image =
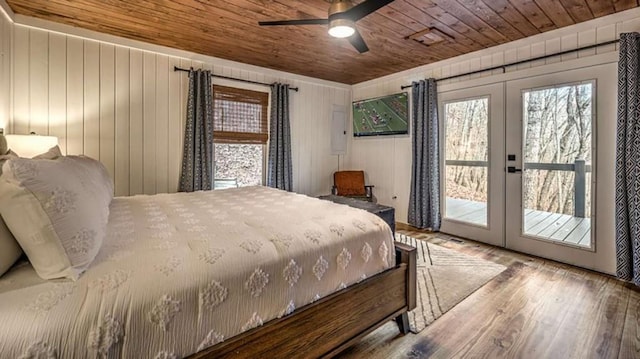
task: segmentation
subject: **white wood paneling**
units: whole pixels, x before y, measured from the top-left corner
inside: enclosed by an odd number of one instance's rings
[[[7,132],[10,130],[9,125],[10,125],[9,120],[11,116],[11,92],[12,76],[11,67],[13,52],[12,53],[13,25],[5,16],[0,15],[0,128]]]
[[[129,94],[130,108],[130,118],[129,151],[130,159],[129,176],[130,186],[129,195],[143,194],[143,55],[142,51],[131,50],[130,55],[130,73],[129,82],[130,90]]]
[[[430,77],[440,78],[463,73],[468,71],[499,66],[509,63],[616,39],[621,31],[640,31],[640,22],[637,18],[638,10],[634,10],[633,14],[629,12],[598,19],[473,53],[354,85],[352,89],[352,96],[354,100],[376,97],[399,92],[401,85],[409,84],[413,81]],[[396,207],[396,220],[406,223],[411,175],[411,139],[407,136],[392,136],[373,139],[367,138],[354,138],[350,135],[345,163],[347,169],[362,169],[366,171],[369,182],[375,186],[375,193],[379,203]],[[616,53],[616,45],[608,45],[592,50],[587,50],[523,64],[507,68],[505,74],[500,70],[438,82],[439,90],[471,88],[482,84],[532,76],[534,71],[562,71],[558,66],[572,67],[574,63],[581,66],[592,65],[604,60],[603,55]],[[616,56],[607,56],[606,61],[615,61]],[[615,94],[604,94],[615,101]],[[576,61],[582,61],[579,65]]]
[[[143,193],[148,194],[156,193],[156,131],[156,123],[157,119],[156,114],[156,62],[158,55],[144,51],[143,56],[143,127],[142,131],[143,135]]]
[[[107,44],[100,44],[100,82],[99,127],[99,157],[101,161],[105,166],[111,177],[114,178],[115,168],[115,66],[115,50],[113,45]]]
[[[11,120],[11,128],[13,133],[30,133],[30,100],[29,95],[30,91],[29,86],[30,83],[29,78],[29,30],[25,28],[15,27],[14,31],[13,64],[14,71],[13,76],[13,114]],[[16,93],[22,95],[17,97]]]
[[[155,114],[156,112],[156,151],[156,172],[155,176],[156,180],[156,191],[162,193],[167,193],[169,188],[168,183],[168,173],[169,151],[168,145],[169,141],[169,121],[168,117],[169,113],[168,103],[169,97],[168,79],[170,75],[167,56],[157,56],[156,69],[156,97],[155,101],[156,107]]]
[[[66,124],[67,118],[66,96],[67,92],[67,41],[66,36],[54,33],[49,33],[49,50],[48,89],[49,105],[48,112],[49,134],[58,137],[59,145],[64,154],[67,150],[67,128]]]
[[[41,134],[48,133],[48,56],[48,32],[35,30],[29,32],[29,58],[27,62],[29,67],[29,130],[36,133]]]
[[[209,69],[218,74],[267,83],[284,82],[300,88],[300,92],[291,92],[291,117],[294,163],[294,190],[311,195],[329,194],[332,183],[332,173],[338,169],[339,156],[331,155],[330,142],[330,116],[333,105],[348,106],[351,100],[350,87],[268,70],[260,71],[255,67],[214,59],[199,61],[92,40],[9,23],[7,36],[3,28],[2,37],[15,42],[12,55],[14,65],[12,90],[14,114],[8,124],[8,132],[25,133],[31,131],[58,136],[62,150],[68,154],[82,154],[101,160],[113,178],[117,195],[151,194],[177,191],[180,173],[188,86],[188,78],[184,72],[173,72],[173,66]],[[270,88],[237,82],[226,81],[225,85],[268,92]],[[214,84],[223,81],[214,78]]]
[[[67,115],[66,119],[61,119],[66,128],[67,138],[66,144],[67,154],[82,154],[84,146],[84,45],[84,41],[78,38],[70,37],[67,40],[66,69],[66,81],[67,85],[66,102],[66,109]],[[13,94],[14,98],[26,96],[14,85]],[[21,120],[15,115],[13,121],[17,124]],[[13,126],[16,133],[20,133],[17,126]],[[52,123],[51,126],[57,126],[62,124]],[[17,78],[18,72],[17,67],[15,71]],[[16,27],[17,30],[22,27]],[[16,53],[16,61],[18,57]]]
[[[116,194],[130,194],[130,180],[130,91],[130,52],[127,48],[116,47],[115,52],[115,130],[114,148],[115,150],[114,157],[115,164],[114,185]]]
[[[100,158],[100,56],[100,43],[92,41],[84,41],[83,53],[84,55],[84,71],[83,82],[84,86],[83,99],[83,120],[84,124],[83,143],[83,154],[96,159]]]
[[[170,76],[169,77],[167,100],[168,112],[168,140],[166,148],[168,154],[167,181],[168,191],[171,192],[178,190],[179,171],[172,171],[172,169],[179,169],[181,164],[182,154],[181,147],[182,149],[182,139],[183,128],[182,121],[177,119],[182,119],[183,108],[182,107],[183,101],[172,101],[172,99],[179,99],[183,98],[182,81],[185,76]],[[169,57],[169,71],[176,66],[182,66],[179,58],[173,57]]]

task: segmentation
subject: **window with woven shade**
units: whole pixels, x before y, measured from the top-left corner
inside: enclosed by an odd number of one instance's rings
[[[268,138],[268,117],[267,113],[269,97],[268,93],[215,85],[213,87],[214,105],[214,189],[221,189],[232,187],[260,185],[264,183],[265,165],[265,151]]]
[[[268,140],[268,117],[267,112],[269,96],[268,93],[235,88],[223,86],[214,85],[213,89],[214,99],[214,141],[220,143],[266,144]]]

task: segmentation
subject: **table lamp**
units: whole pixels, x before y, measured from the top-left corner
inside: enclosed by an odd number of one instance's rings
[[[58,145],[58,138],[54,136],[43,136],[34,134],[28,135],[13,135],[5,135],[9,149],[10,149],[21,157],[27,158],[31,158],[37,155],[47,152],[52,147]]]

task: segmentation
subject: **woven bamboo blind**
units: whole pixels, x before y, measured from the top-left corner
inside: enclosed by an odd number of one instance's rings
[[[214,106],[214,141],[224,143],[241,143],[266,144],[268,139],[268,119],[267,112],[269,95],[267,93],[215,85],[213,86]]]

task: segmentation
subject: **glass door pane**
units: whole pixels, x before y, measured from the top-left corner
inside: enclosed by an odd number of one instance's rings
[[[523,210],[522,214],[524,235],[585,247],[591,247],[591,182],[593,154],[593,97],[594,84],[589,82],[523,91],[523,152],[524,164],[522,182]]]
[[[445,103],[444,109],[445,121],[445,188],[446,204],[445,218],[481,226],[487,226],[487,203],[489,176],[488,163],[489,149],[488,145],[489,119],[489,97],[477,98]]]

